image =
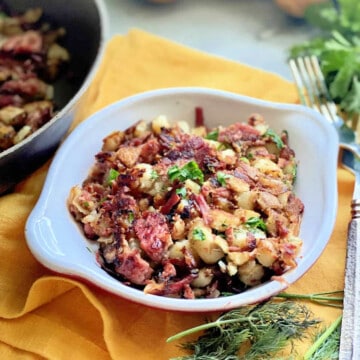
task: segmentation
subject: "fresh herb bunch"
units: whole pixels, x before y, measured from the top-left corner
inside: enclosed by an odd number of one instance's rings
[[[300,340],[310,333],[308,329],[314,329],[316,333],[313,343],[304,355],[303,360],[310,360],[337,359],[339,353],[340,331],[342,316],[338,317],[330,326],[319,331],[318,326],[320,320],[313,318],[311,313],[306,306],[292,300],[302,300],[333,307],[342,307],[343,297],[343,290],[308,294],[279,293],[275,298],[288,299],[284,301],[271,300],[257,305],[243,307],[239,309],[235,309],[221,315],[218,319],[181,332],[168,338],[167,343],[201,331],[205,332],[197,340],[180,344],[182,348],[193,353],[173,360],[256,360],[268,358],[280,360],[279,354],[288,344],[293,345],[294,340]]]
[[[304,16],[305,20],[315,28],[319,30],[319,34],[314,39],[298,45],[293,46],[290,50],[290,57],[295,57],[305,55],[315,55],[319,58],[321,67],[332,98],[339,106],[342,111],[351,117],[360,114],[360,2],[357,0],[339,0],[339,8],[335,7],[333,2],[328,2],[310,5],[306,10]]]
[[[175,340],[199,331],[205,331],[196,341],[183,343],[182,348],[192,351],[191,355],[178,358],[178,360],[240,360],[245,359],[250,360],[272,358],[295,340],[304,338],[308,329],[318,324],[319,320],[314,318],[309,309],[302,304],[290,301],[282,301],[278,302],[270,301],[256,305],[242,307],[225,313],[216,320],[185,331],[169,338],[167,342]]]

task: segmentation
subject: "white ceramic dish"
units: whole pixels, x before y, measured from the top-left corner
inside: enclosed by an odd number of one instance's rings
[[[337,186],[336,177],[338,142],[336,132],[323,117],[312,110],[301,106],[272,103],[221,91],[198,88],[173,88],[158,90],[137,95],[113,104],[90,117],[73,131],[57,152],[51,166],[41,195],[26,224],[26,236],[29,248],[34,255],[43,265],[56,272],[82,279],[110,292],[130,300],[157,308],[182,311],[204,311],[225,310],[263,300],[277,294],[302,276],[316,261],[326,246],[334,225],[337,208]],[[150,120],[161,114],[166,114],[169,119],[190,121],[193,125],[194,109],[197,105],[203,108],[206,125],[213,126],[246,120],[250,114],[256,112],[262,114],[271,127],[280,131],[286,129],[290,137],[290,144],[299,160],[298,175],[295,191],[305,204],[305,210],[300,235],[304,242],[297,268],[283,275],[283,281],[270,281],[240,294],[213,299],[176,299],[147,294],[124,285],[110,276],[97,265],[94,253],[88,250],[93,246],[83,235],[67,209],[66,202],[71,187],[82,183],[94,161],[94,155],[100,150],[103,138],[113,131],[125,129],[140,119]]]

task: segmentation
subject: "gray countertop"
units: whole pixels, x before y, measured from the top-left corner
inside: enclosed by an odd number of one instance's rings
[[[154,34],[199,50],[279,74],[288,79],[292,78],[286,62],[290,46],[308,39],[312,36],[312,30],[302,22],[291,18],[286,15],[270,0],[178,0],[172,3],[159,5],[139,0],[105,0],[110,22],[109,33],[110,37],[116,34],[126,34],[130,28],[138,28]]]

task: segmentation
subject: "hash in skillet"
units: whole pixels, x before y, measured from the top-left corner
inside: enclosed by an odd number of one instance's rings
[[[241,292],[296,267],[296,259],[303,243],[298,236],[304,205],[293,191],[297,165],[294,152],[288,145],[288,136],[284,130],[280,135],[271,130],[261,115],[254,114],[245,122],[208,130],[203,125],[192,129],[184,122],[170,123],[165,116],[160,116],[149,124],[141,121],[125,131],[116,131],[105,138],[100,152],[95,155],[95,163],[83,184],[72,188],[68,200],[69,211],[81,225],[86,237],[99,243],[97,258],[102,268],[125,284],[152,294],[190,299],[197,298],[212,298]]]
[[[4,4],[0,4],[0,152],[4,151],[22,141],[47,123],[59,111],[54,99],[54,82],[61,77],[65,78],[64,67],[70,60],[70,55],[67,49],[60,45],[60,41],[66,35],[66,31],[63,27],[57,28],[44,21],[43,10],[39,8],[32,8],[18,15],[11,11],[4,11]]]

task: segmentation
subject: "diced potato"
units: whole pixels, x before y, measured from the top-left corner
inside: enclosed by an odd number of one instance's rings
[[[217,156],[219,160],[229,165],[233,165],[236,163],[237,159],[235,151],[231,149],[227,149],[219,151],[218,150]]]
[[[278,156],[280,152],[280,150],[277,145],[273,142],[267,142],[265,146],[269,153]]]
[[[133,167],[136,163],[140,155],[141,151],[141,147],[127,146],[122,146],[117,152],[117,156],[122,163],[127,167],[129,168]]]
[[[14,137],[13,142],[14,140],[14,144],[16,144],[22,141],[23,140],[32,133],[32,130],[30,126],[26,125],[20,129]]]
[[[190,241],[187,239],[182,239],[184,240],[177,241],[172,244],[169,249],[169,258],[172,259],[176,259],[180,260],[184,259],[184,249],[187,249],[189,252],[191,248]]]
[[[185,234],[185,223],[183,219],[178,215],[175,215],[173,221],[174,219],[173,226],[171,232],[172,238],[175,240],[179,240],[184,238]]]
[[[53,65],[55,61],[56,65],[57,65],[62,62],[66,62],[70,60],[70,56],[68,51],[63,47],[56,43],[52,43],[54,44],[51,44],[48,50],[47,56],[49,62],[50,60],[52,66]]]
[[[246,192],[250,190],[250,185],[245,181],[241,179],[234,176],[229,176],[226,180],[227,187],[237,193],[241,193]]]
[[[234,211],[234,215],[241,219],[244,223],[245,222],[249,219],[253,217],[260,217],[260,213],[257,212],[253,210],[243,209],[237,209]]]
[[[264,275],[264,270],[263,266],[259,264],[254,260],[251,260],[246,263],[242,265],[238,268],[239,278],[244,284],[250,286],[254,286],[260,284],[262,279]]]
[[[227,273],[231,276],[232,276],[236,275],[238,271],[238,267],[237,265],[233,263],[228,261],[226,268]]]
[[[170,124],[166,116],[164,115],[159,115],[158,117],[153,120],[151,125],[152,127],[153,132],[157,134],[160,134],[162,129],[165,128],[169,128],[170,126]]]
[[[298,256],[302,247],[303,243],[303,241],[299,237],[292,235],[290,235],[287,239],[290,244],[293,245],[293,249],[296,257],[297,256]]]
[[[235,227],[239,225],[240,223],[240,219],[236,216],[226,211],[217,209],[211,209],[209,212],[209,226],[213,229],[220,231],[224,231],[230,227]]]
[[[283,207],[287,205],[289,197],[291,193],[291,191],[287,191],[283,193],[279,195],[278,194],[278,198],[280,202]]]
[[[19,124],[26,117],[26,113],[24,109],[10,105],[10,106],[3,107],[0,111],[0,119],[4,124],[9,125],[15,126]]]
[[[223,251],[215,239],[214,235],[209,227],[205,225],[202,219],[196,219],[190,226],[188,234],[188,239],[190,240],[191,246],[196,252],[203,261],[208,264],[214,264],[224,256],[224,252]]]
[[[257,124],[254,126],[256,130],[257,129],[260,133],[261,135],[265,134],[269,127],[268,125],[259,123],[260,124]]]
[[[221,145],[221,143],[215,140],[207,139],[205,138],[204,140],[209,146],[215,150],[218,150]]]
[[[247,191],[240,193],[239,194],[235,196],[235,198],[237,202],[237,206],[240,208],[247,209],[251,210],[254,209],[255,203],[258,196],[258,195],[257,191],[250,190],[252,191]]]
[[[266,267],[270,267],[278,257],[278,255],[275,247],[271,240],[262,240],[258,241],[256,251],[256,258],[260,264],[261,264]]]
[[[201,186],[197,183],[195,181],[188,179],[186,179],[184,184],[186,189],[190,191],[190,193],[199,194],[200,192]]]
[[[22,16],[22,21],[28,23],[35,23],[40,20],[41,17],[43,13],[43,10],[39,7],[33,7],[35,8],[30,8],[26,10],[24,14]]]
[[[214,243],[218,245],[225,254],[229,252],[229,245],[225,238],[224,238],[220,236],[216,235],[214,238]]]
[[[40,100],[38,101],[34,101],[27,103],[23,105],[23,109],[28,113],[30,113],[37,110],[52,109],[53,107],[53,105],[51,101],[47,100]]]
[[[279,200],[276,196],[269,192],[265,191],[260,191],[258,195],[257,202],[257,203],[262,210],[266,213],[268,213],[270,209],[281,209],[282,206]]]
[[[152,188],[151,188],[146,192],[149,194],[153,196],[154,196],[154,200],[156,201],[156,199],[162,199],[165,195],[167,191],[166,183],[165,183],[160,179],[162,178],[158,178],[153,184]]]
[[[175,124],[185,133],[190,133],[191,130],[190,129],[189,123],[185,121],[179,121]]]
[[[68,51],[63,47],[56,43],[52,43],[49,48],[47,55],[47,72],[48,76],[52,79],[56,78],[59,72],[61,66],[64,62],[68,62],[70,59],[70,55]]]
[[[10,147],[14,144],[14,137],[16,136],[16,132],[14,128],[12,126],[6,125],[2,125],[0,122],[0,149],[4,150]]]
[[[134,169],[140,170],[141,174],[141,175],[138,180],[139,180],[139,189],[144,192],[146,192],[152,189],[155,181],[156,180],[154,176],[153,175],[153,170],[154,172],[152,165],[145,163],[141,163],[134,166]]]
[[[146,121],[142,120],[140,121],[139,121],[135,127],[134,134],[135,137],[141,137],[145,135],[149,130],[148,129],[148,125]]]
[[[106,244],[106,245],[110,244],[114,242],[114,237],[115,236],[111,235],[107,237],[100,237],[96,240],[101,244]]]
[[[256,158],[252,163],[252,165],[262,173],[268,175],[275,177],[281,177],[282,173],[281,169],[276,163],[271,160],[267,158]]]
[[[104,151],[115,151],[118,149],[124,138],[124,132],[120,131],[116,131],[112,133],[105,138],[104,137],[102,149]]]
[[[231,245],[236,247],[240,249],[247,247],[247,235],[248,231],[243,227],[237,227],[239,228],[234,228],[231,234],[232,234],[231,239]]]
[[[74,211],[83,215],[87,215],[91,213],[94,209],[95,205],[92,199],[88,198],[86,192],[85,194],[79,186],[75,186],[71,188],[70,193],[68,199],[68,204],[71,205],[73,211]]]
[[[296,257],[299,253],[301,248],[302,242],[302,240],[294,236],[294,237],[290,236],[292,237],[288,237],[287,242],[284,243],[279,245],[279,249],[281,253],[281,258],[286,265],[292,268],[296,266]]]
[[[191,134],[201,137],[206,137],[207,133],[206,127],[204,126],[199,126],[197,127],[196,127],[191,130]]]
[[[284,228],[288,228],[289,226],[289,220],[282,214],[274,210],[270,209],[268,212],[268,216],[265,222],[267,229],[268,232],[273,236],[277,236],[278,234],[278,224],[282,223]]]
[[[214,276],[212,269],[206,268],[202,268],[199,270],[198,277],[194,279],[191,283],[191,285],[195,287],[202,288],[208,286],[211,282]]]
[[[249,261],[251,257],[251,253],[247,251],[242,251],[244,252],[229,252],[227,256],[227,260],[232,263],[236,265],[236,266],[240,266],[244,264]]]

